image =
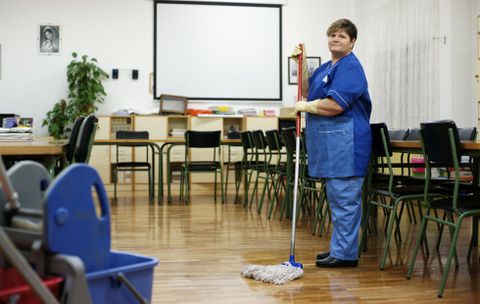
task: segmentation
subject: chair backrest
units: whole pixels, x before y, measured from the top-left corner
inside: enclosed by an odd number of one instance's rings
[[[144,139],[148,140],[149,138],[149,132],[147,131],[129,131],[121,130],[116,132],[116,139]],[[140,147],[140,149],[144,149],[145,151],[145,158],[148,163],[149,155],[148,150],[148,145],[146,142],[145,144],[135,143],[130,144],[126,143],[121,143],[123,144],[117,144],[116,155],[116,161],[118,162],[120,157],[120,155],[119,157],[121,147]]]
[[[250,151],[253,147],[253,142],[252,135],[251,131],[242,131],[241,133],[240,131],[240,136],[241,142],[244,152],[245,153],[252,152]]]
[[[97,117],[93,114],[89,114],[83,121],[81,125],[75,148],[74,162],[88,163],[89,158],[95,134],[98,121]]]
[[[67,149],[65,157],[66,157],[67,163],[71,163],[74,159],[74,155],[77,141],[82,123],[86,117],[80,116],[75,121],[70,134],[68,142]]]
[[[372,136],[372,157],[381,157],[392,156],[392,151],[389,134],[388,129],[386,124],[382,122],[383,123],[374,123],[370,124]],[[386,142],[386,149],[385,149],[382,137],[382,132],[385,137]]]
[[[254,130],[256,131],[252,131],[252,137],[253,143],[256,149],[259,150],[265,150],[267,147],[267,145],[264,133],[262,130]]]
[[[455,157],[457,165],[460,161],[461,156],[460,153],[460,141],[458,131],[455,123],[450,120],[445,120],[439,121],[421,123],[421,134],[424,152],[428,158],[428,162],[433,162],[439,165],[453,167],[455,164]]]
[[[275,129],[271,130],[269,130],[265,131],[265,137],[267,145],[270,151],[280,151],[282,147],[281,144],[280,138],[279,131]]]
[[[391,140],[405,140],[408,138],[409,134],[409,129],[389,129],[388,131],[390,139]]]
[[[419,141],[420,139],[420,128],[411,128],[409,131],[409,132],[408,136],[406,140],[415,141]]]
[[[472,127],[468,128],[458,128],[459,139],[462,140],[475,140],[477,135],[477,128],[475,127]]]
[[[296,132],[295,128],[284,128],[282,131],[283,140],[287,151],[287,156],[291,156],[295,155],[296,151]]]
[[[149,132],[147,131],[117,131],[116,134],[116,138],[119,139],[149,139]]]
[[[221,139],[221,131],[202,131],[188,130],[185,132],[186,146],[188,148],[213,148],[220,147]]]

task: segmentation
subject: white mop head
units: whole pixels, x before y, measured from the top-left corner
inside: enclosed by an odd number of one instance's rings
[[[244,267],[241,272],[241,275],[245,277],[252,278],[256,280],[280,285],[280,284],[284,284],[299,278],[302,277],[304,272],[302,268],[293,266],[288,262],[283,264],[277,265],[264,266],[258,265],[249,265]]]

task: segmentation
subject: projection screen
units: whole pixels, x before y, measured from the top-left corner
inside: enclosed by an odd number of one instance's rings
[[[267,100],[278,101],[282,100],[281,57],[281,5],[200,2],[180,1],[157,1],[155,2],[154,43],[154,95],[156,100],[163,94],[181,95],[193,100]]]

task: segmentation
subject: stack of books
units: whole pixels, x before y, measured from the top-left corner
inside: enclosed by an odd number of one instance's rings
[[[12,128],[0,128],[0,141],[33,141],[34,139],[33,132],[33,128],[25,127],[16,127]]]
[[[170,136],[173,137],[184,137],[185,135],[186,129],[174,128],[173,128],[170,133]]]
[[[257,110],[253,108],[245,108],[247,109],[242,109],[238,110],[238,113],[245,116],[257,116]]]
[[[215,114],[220,115],[233,115],[237,114],[233,111],[232,107],[226,106],[212,106],[208,108]]]

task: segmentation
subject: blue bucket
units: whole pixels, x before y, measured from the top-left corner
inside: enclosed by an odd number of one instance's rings
[[[110,258],[110,266],[108,269],[90,272],[86,274],[87,281],[92,303],[114,303],[116,304],[139,303],[132,291],[130,291],[126,284],[119,280],[119,276],[123,274],[139,294],[144,298],[150,301],[152,296],[153,270],[158,263],[157,258],[143,256],[124,252],[118,252],[112,251]]]

